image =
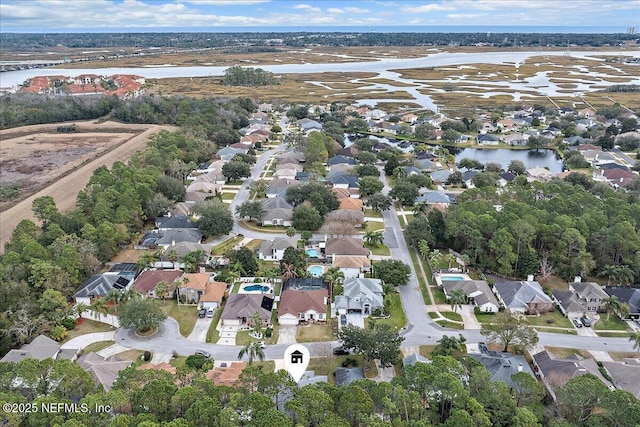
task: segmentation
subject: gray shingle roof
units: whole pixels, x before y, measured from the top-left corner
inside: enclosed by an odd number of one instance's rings
[[[620,301],[629,305],[630,310],[630,314],[640,314],[640,289],[635,288],[617,287],[606,287],[605,292],[610,296],[617,296]]]
[[[511,376],[521,371],[535,377],[534,374],[524,356],[514,355],[510,353],[490,351],[482,354],[469,353],[468,355],[481,363],[491,374],[491,381],[500,381],[506,383],[511,389],[517,389],[517,385],[513,381]]]
[[[10,350],[0,361],[1,362],[12,362],[16,363],[27,358],[31,358],[39,360],[43,360],[49,358],[54,358],[60,349],[60,344],[48,337],[43,335],[38,335],[32,342],[23,346],[19,349]]]
[[[341,368],[336,368],[335,377],[335,381],[337,386],[348,386],[352,382],[361,379],[365,378],[364,373],[362,368]]]
[[[562,290],[558,291],[553,291],[553,295],[565,313],[572,313],[585,311],[585,310],[576,294],[572,291],[568,290]]]
[[[183,242],[200,243],[202,236],[199,230],[190,228],[184,229],[172,229],[162,232],[162,236],[156,241],[156,244],[161,245],[171,245]]]
[[[408,355],[403,358],[403,366],[413,366],[417,363],[419,362],[424,363],[431,363],[431,361],[427,358],[417,353],[413,353]]]
[[[296,243],[293,239],[285,238],[275,238],[274,240],[270,241],[267,240],[262,243],[259,249],[259,252],[265,254],[271,255],[273,250],[283,250],[289,247],[296,247]]]
[[[279,208],[289,209],[293,209],[293,205],[287,202],[284,197],[276,196],[278,197],[269,198],[262,200],[262,206],[265,211],[268,210]]]
[[[78,290],[73,296],[76,298],[80,297],[84,297],[84,298],[92,296],[99,297],[104,296],[114,289],[120,290],[125,288],[130,283],[131,279],[115,274],[97,274],[90,277]]]
[[[529,303],[535,301],[540,302],[551,303],[553,302],[544,292],[538,282],[512,281],[499,281],[494,286],[506,306],[511,309],[520,310],[526,310]]]

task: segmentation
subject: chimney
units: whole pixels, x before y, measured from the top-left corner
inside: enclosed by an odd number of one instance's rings
[[[534,281],[534,275],[528,275],[527,277],[527,281],[530,282]]]
[[[523,365],[520,363],[519,363],[517,368],[518,372],[522,372],[523,370]]]
[[[575,276],[574,279],[574,283],[580,283],[581,281],[581,276]]]

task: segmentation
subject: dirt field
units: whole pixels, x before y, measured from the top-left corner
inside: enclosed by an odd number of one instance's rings
[[[86,186],[94,170],[100,166],[110,166],[117,161],[126,161],[137,151],[144,148],[149,137],[163,129],[176,130],[170,126],[146,125],[128,125],[111,122],[100,123],[90,122],[77,122],[79,131],[92,131],[85,134],[65,134],[67,147],[56,150],[52,157],[43,151],[56,145],[55,138],[49,138],[59,124],[31,126],[1,131],[3,167],[6,162],[14,169],[16,163],[24,162],[29,155],[20,153],[20,147],[25,147],[29,153],[40,153],[40,164],[48,166],[46,170],[32,172],[33,180],[40,180],[40,176],[48,176],[51,184],[13,206],[0,212],[0,252],[4,251],[4,244],[10,237],[16,225],[23,219],[33,219],[31,208],[32,202],[35,198],[48,195],[53,197],[60,211],[68,211],[74,207],[78,192]],[[92,144],[87,141],[101,141],[101,151],[96,151],[99,147],[88,147],[89,153],[82,153],[83,144]],[[12,157],[8,158],[4,155],[5,148]],[[84,142],[79,142],[78,137],[86,136]],[[6,141],[12,142],[5,146]],[[36,145],[30,146],[31,141]],[[15,175],[15,171],[8,174]]]

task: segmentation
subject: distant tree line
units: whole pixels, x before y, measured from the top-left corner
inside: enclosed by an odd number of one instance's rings
[[[639,92],[640,90],[640,85],[633,84],[623,85],[625,84],[621,84],[619,85],[613,85],[607,88],[608,93],[609,92]]]
[[[229,86],[249,86],[254,87],[258,86],[277,85],[281,83],[274,77],[273,73],[268,72],[260,68],[233,66],[226,69],[222,78],[222,84]]]

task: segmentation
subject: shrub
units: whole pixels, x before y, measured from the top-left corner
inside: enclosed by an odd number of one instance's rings
[[[72,330],[75,329],[75,319],[70,317],[67,317],[63,319],[61,323],[63,327],[64,327],[68,330]]]
[[[149,351],[145,351],[143,354],[143,359],[146,363],[147,362],[151,360],[151,353]]]

